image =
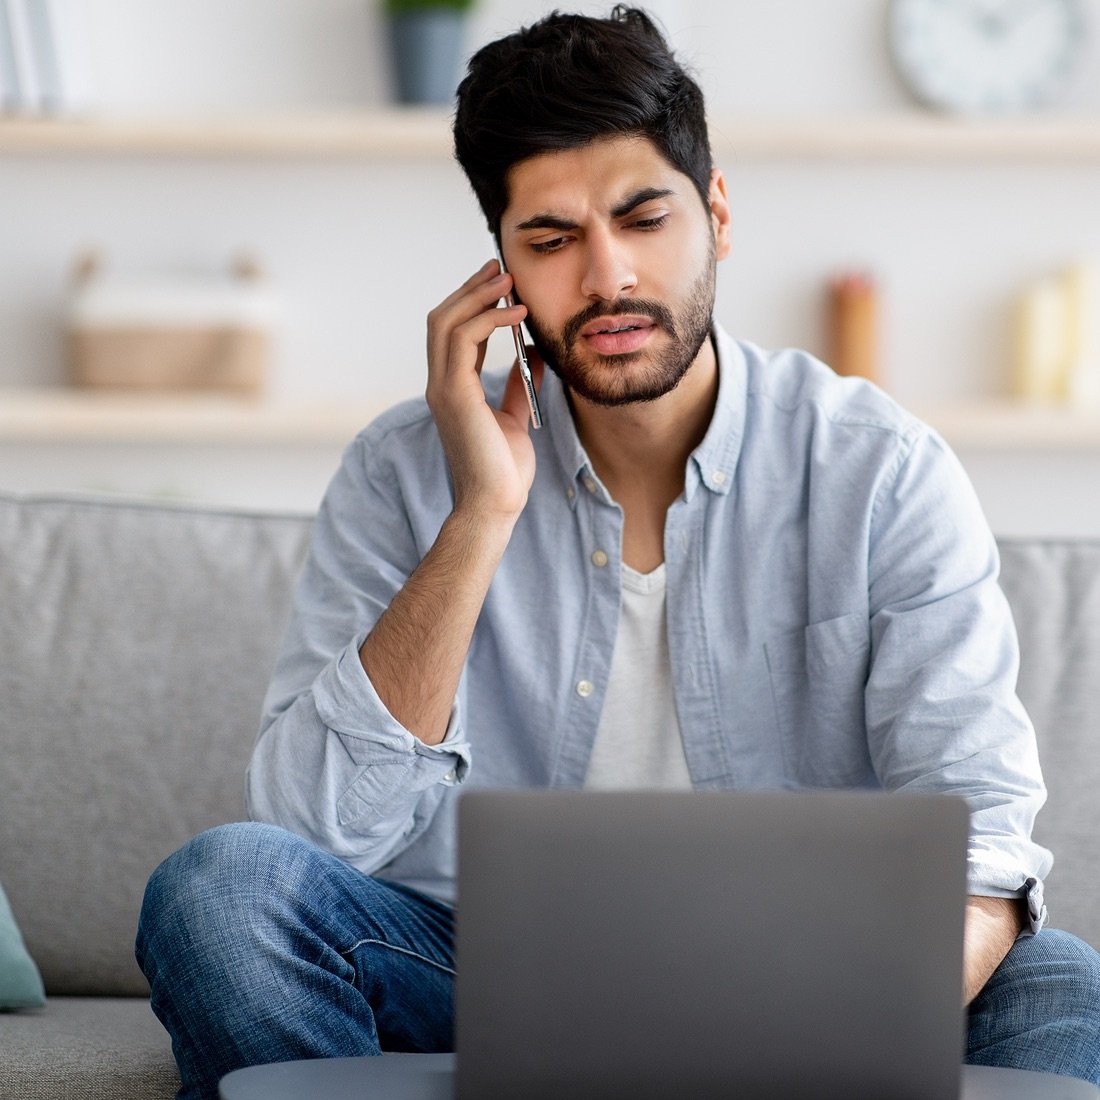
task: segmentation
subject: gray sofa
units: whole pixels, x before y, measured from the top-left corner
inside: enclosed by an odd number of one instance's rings
[[[177,1078],[167,1038],[148,1008],[146,985],[131,955],[136,917],[147,876],[162,858],[204,827],[243,817],[243,774],[257,725],[260,703],[308,540],[309,518],[91,498],[0,496],[0,879],[49,994],[45,1008],[0,1014],[0,1096],[152,1100],[173,1095]],[[1008,542],[1002,544],[1004,586],[1016,611],[1023,653],[1020,690],[1036,721],[1051,796],[1036,833],[1059,857],[1047,886],[1052,922],[1100,945],[1100,890],[1092,861],[1100,816],[1100,542]]]

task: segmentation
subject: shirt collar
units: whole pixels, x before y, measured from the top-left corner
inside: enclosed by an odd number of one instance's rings
[[[544,429],[549,435],[563,478],[570,505],[576,507],[576,484],[583,476],[595,477],[587,455],[578,437],[562,382],[556,373],[546,366],[539,392],[539,401],[543,416]]]
[[[685,480],[685,497],[690,500],[699,484],[718,495],[725,495],[731,490],[744,431],[747,384],[747,369],[744,355],[738,343],[715,323],[712,330],[718,359],[719,387],[715,410],[704,438],[690,457]],[[556,373],[546,368],[539,394],[545,426],[564,480],[571,505],[576,507],[576,482],[591,478],[599,482],[577,434],[564,388]],[[601,484],[598,489],[609,500]]]
[[[712,330],[718,359],[719,389],[715,410],[705,436],[691,456],[685,486],[685,497],[690,500],[698,483],[718,495],[727,495],[732,487],[744,433],[747,399],[747,365],[741,346],[720,326],[715,323]],[[693,467],[697,477],[690,476]]]

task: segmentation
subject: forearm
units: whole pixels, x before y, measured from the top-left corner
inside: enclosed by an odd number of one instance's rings
[[[512,524],[452,513],[441,529],[435,543],[375,625],[360,649],[360,661],[374,688],[394,719],[427,744],[438,744],[445,735],[454,697],[485,596],[510,537]]]
[[[420,740],[432,746],[442,741],[475,626],[491,582],[532,484],[535,466],[534,448],[528,435],[526,400],[518,371],[514,366],[499,410],[488,406],[480,377],[487,339],[498,328],[517,323],[526,315],[524,306],[496,307],[511,286],[511,279],[491,260],[431,312],[428,319],[428,381],[426,396],[450,470],[455,506],[432,547],[381,616],[360,649],[360,660],[373,688],[393,718]]]
[[[969,1004],[978,994],[1008,953],[1023,926],[1022,900],[1018,899],[971,895],[967,900],[964,941],[964,1004]]]

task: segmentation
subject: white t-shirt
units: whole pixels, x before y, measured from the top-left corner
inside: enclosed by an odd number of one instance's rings
[[[666,627],[666,571],[664,563],[647,575],[622,565],[622,608],[606,696],[584,784],[587,789],[638,788],[691,788],[675,704]]]

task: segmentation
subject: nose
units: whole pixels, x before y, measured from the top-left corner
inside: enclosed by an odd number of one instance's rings
[[[615,241],[610,233],[594,233],[589,235],[586,245],[585,266],[581,287],[582,292],[587,298],[613,300],[637,287],[637,279],[629,249],[620,242]]]

